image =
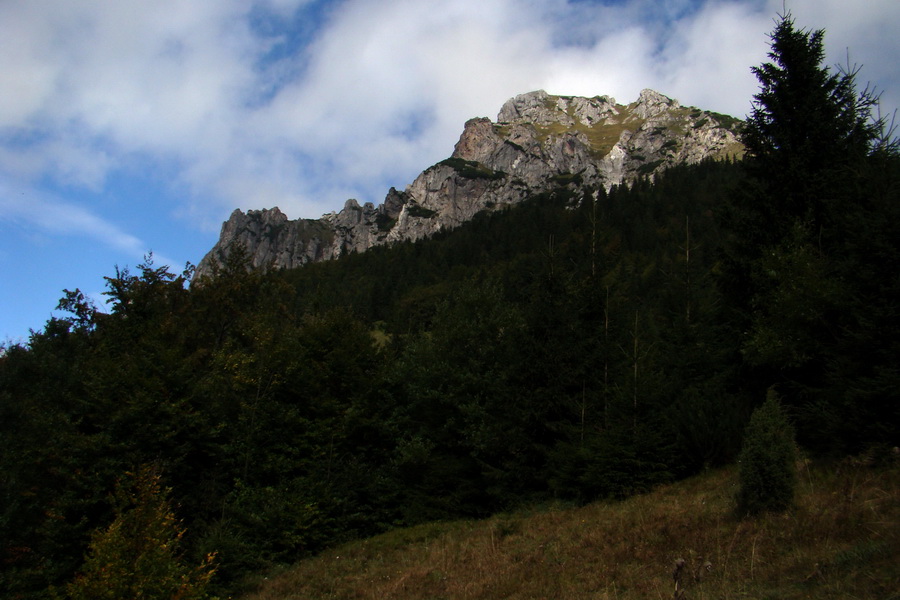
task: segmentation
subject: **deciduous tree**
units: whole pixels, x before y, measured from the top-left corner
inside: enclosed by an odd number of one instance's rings
[[[212,555],[208,555],[197,567],[188,566],[180,553],[180,542],[184,533],[175,517],[168,499],[168,491],[162,486],[159,475],[152,467],[143,467],[131,477],[131,481],[120,483],[116,491],[116,518],[107,528],[97,531],[93,537],[86,560],[80,574],[65,589],[70,600],[131,600],[137,598],[152,600],[198,600],[209,598],[206,588],[215,572]]]

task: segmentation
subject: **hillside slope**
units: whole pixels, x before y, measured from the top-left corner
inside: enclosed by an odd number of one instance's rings
[[[836,467],[820,468],[801,465],[801,484],[795,508],[785,514],[744,521],[733,517],[732,497],[737,481],[735,469],[716,470],[619,503],[596,503],[581,508],[554,509],[497,516],[487,520],[426,524],[343,546],[301,563],[264,584],[245,600],[392,598],[396,599],[601,598],[869,598],[900,598],[900,471],[896,462],[887,468],[871,468],[859,460],[848,460]],[[674,567],[679,558],[686,563],[679,573]]]

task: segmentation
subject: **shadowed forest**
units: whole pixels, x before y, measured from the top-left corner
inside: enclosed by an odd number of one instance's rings
[[[742,162],[710,162],[671,169],[656,179],[605,190],[581,187],[575,174],[557,189],[425,241],[397,244],[286,272],[250,272],[239,248],[209,278],[189,283],[191,274],[147,261],[107,276],[108,309],[100,311],[79,291],[65,291],[58,308],[68,316],[51,319],[24,344],[7,344],[0,355],[0,593],[5,598],[94,597],[97,590],[125,589],[144,567],[163,598],[235,594],[245,578],[351,540],[430,521],[485,517],[514,509],[560,501],[580,505],[600,499],[620,499],[736,461],[751,414],[770,396],[777,395],[803,452],[816,460],[868,453],[875,460],[889,460],[900,429],[900,304],[900,160],[887,123],[872,118],[878,96],[857,87],[856,74],[822,67],[823,32],[799,29],[785,16],[772,33],[771,61],[755,69],[761,87],[742,135],[748,154]]]

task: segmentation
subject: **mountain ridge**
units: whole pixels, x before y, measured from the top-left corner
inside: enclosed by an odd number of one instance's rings
[[[743,147],[738,138],[740,119],[683,105],[653,90],[644,89],[636,101],[623,106],[609,96],[584,97],[551,95],[542,90],[520,94],[504,103],[495,122],[484,116],[468,119],[451,156],[426,169],[402,191],[391,187],[381,205],[349,199],[341,210],[323,215],[320,219],[290,219],[277,208],[243,211],[236,209],[222,227],[219,240],[197,266],[195,281],[215,273],[214,264],[222,264],[235,244],[244,246],[252,269],[289,269],[400,241],[414,241],[460,225],[479,212],[514,205],[535,194],[573,186],[595,189],[630,183],[642,176],[651,177],[676,164],[693,164],[708,158],[742,157]]]

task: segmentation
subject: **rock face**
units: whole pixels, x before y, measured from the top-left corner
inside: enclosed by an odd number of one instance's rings
[[[610,188],[643,176],[651,177],[671,165],[696,163],[706,158],[740,157],[744,151],[736,135],[740,120],[686,106],[653,90],[644,90],[636,101],[624,106],[607,96],[588,98],[550,95],[541,90],[516,96],[504,104],[495,123],[486,117],[468,120],[451,157],[423,171],[403,192],[392,188],[380,206],[348,200],[341,211],[315,219],[290,220],[277,208],[243,212],[237,209],[223,226],[219,241],[197,266],[195,279],[211,273],[214,262],[222,262],[235,243],[245,246],[254,269],[295,268],[311,262],[333,259],[350,252],[362,252],[373,246],[404,240],[417,240],[443,229],[454,228],[480,212],[515,204],[536,193],[573,185]]]

